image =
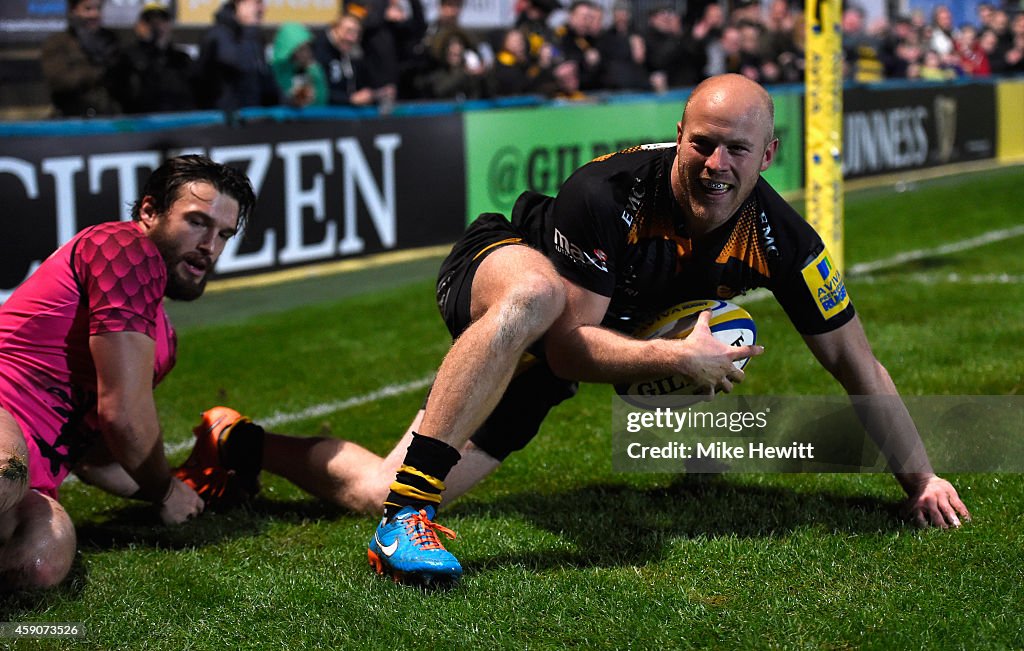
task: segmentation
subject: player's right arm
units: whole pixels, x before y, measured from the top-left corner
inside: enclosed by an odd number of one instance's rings
[[[545,356],[553,372],[564,379],[603,383],[630,382],[681,374],[707,390],[731,391],[732,383],[742,381],[743,375],[731,362],[745,357],[758,355],[764,350],[759,346],[731,347],[715,339],[708,328],[709,314],[703,315],[689,337],[684,340],[656,339],[642,341],[600,326],[608,310],[615,287],[622,252],[628,240],[631,226],[622,216],[626,214],[621,182],[622,172],[613,158],[582,167],[565,182],[552,205],[547,234],[551,242],[549,257],[562,278],[566,291],[566,308],[544,337]],[[638,176],[651,173],[631,171],[627,176],[631,185]]]
[[[715,338],[708,327],[710,312],[702,313],[692,333],[685,339],[662,339],[640,340],[600,326],[611,299],[588,290],[564,278],[567,295],[566,308],[544,337],[545,356],[553,372],[561,378],[588,382],[613,383],[642,380],[671,375],[684,375],[702,388],[729,391],[733,384],[742,381],[744,373],[733,365],[736,360],[761,354],[764,349],[760,346],[733,347]]]
[[[139,486],[137,497],[159,506],[161,519],[168,524],[180,523],[202,511],[203,503],[196,493],[172,476],[165,454],[152,389],[155,342],[148,336],[140,332],[122,331],[97,334],[90,336],[89,344],[97,374],[97,411],[99,426],[105,444],[113,457]]]

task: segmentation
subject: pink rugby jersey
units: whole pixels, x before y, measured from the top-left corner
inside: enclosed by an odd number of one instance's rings
[[[146,237],[135,222],[107,222],[84,230],[55,252],[0,307],[0,406],[13,415],[22,429],[29,451],[30,487],[56,498],[57,488],[79,458],[99,436],[96,427],[97,376],[88,344],[90,335],[125,331],[142,332],[155,340],[154,386],[174,367],[176,338],[162,304],[168,269],[154,243]]]

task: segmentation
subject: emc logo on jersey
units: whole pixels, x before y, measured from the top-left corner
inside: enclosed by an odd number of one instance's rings
[[[627,206],[623,211],[621,217],[627,227],[632,227],[634,218],[639,212],[643,202],[646,193],[646,189],[643,184],[643,179],[636,178],[627,202]]]

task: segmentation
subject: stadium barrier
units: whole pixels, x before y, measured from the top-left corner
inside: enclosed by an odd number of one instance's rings
[[[196,151],[245,169],[259,193],[259,205],[249,231],[225,251],[218,266],[221,277],[245,275],[386,251],[447,243],[457,237],[467,220],[486,210],[507,213],[520,190],[555,191],[572,170],[594,157],[638,143],[672,141],[688,90],[661,95],[616,95],[591,103],[549,103],[533,96],[488,102],[399,105],[391,115],[378,115],[375,109],[247,109],[231,116],[210,112],[104,120],[75,120],[0,124],[0,194],[6,201],[0,226],[0,303],[55,247],[89,224],[126,217],[143,181],[165,156]],[[1024,133],[1015,117],[1024,114],[1024,81],[884,85],[845,89],[846,175],[868,176],[983,159],[1008,159],[1024,155]],[[776,163],[765,175],[781,192],[796,190],[803,185],[802,87],[788,86],[772,88],[777,105],[777,133],[783,142]]]
[[[996,147],[995,86],[987,83],[965,83],[954,85],[921,85],[893,84],[851,89],[844,92],[843,141],[843,174],[846,179],[994,158]]]

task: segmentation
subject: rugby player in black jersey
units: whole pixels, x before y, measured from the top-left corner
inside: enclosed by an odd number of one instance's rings
[[[706,311],[686,340],[638,340],[626,334],[632,319],[691,299],[734,296],[759,286],[771,290],[820,364],[853,396],[890,396],[860,413],[870,435],[894,459],[918,458],[915,468],[890,466],[908,496],[908,514],[921,525],[956,528],[969,514],[952,485],[932,472],[916,429],[886,370],[875,358],[837,270],[816,232],[760,177],[777,154],[772,99],[761,86],[739,75],[722,75],[699,84],[688,101],[673,144],[640,147],[597,159],[573,173],[554,198],[526,192],[516,203],[510,222],[500,215],[484,214],[470,226],[441,267],[437,289],[439,308],[455,340],[440,367],[425,406],[398,445],[385,460],[349,443],[322,438],[288,445],[309,447],[301,457],[323,459],[322,472],[279,472],[315,494],[353,509],[369,510],[384,502],[385,514],[369,547],[370,562],[379,573],[421,581],[457,578],[463,569],[441,543],[436,532],[452,533],[432,521],[443,492],[453,497],[469,489],[533,437],[550,408],[573,395],[578,381],[616,383],[684,374],[712,395],[744,380],[732,361],[764,352],[760,346],[730,347],[711,336]],[[267,435],[268,456],[284,439]]]

